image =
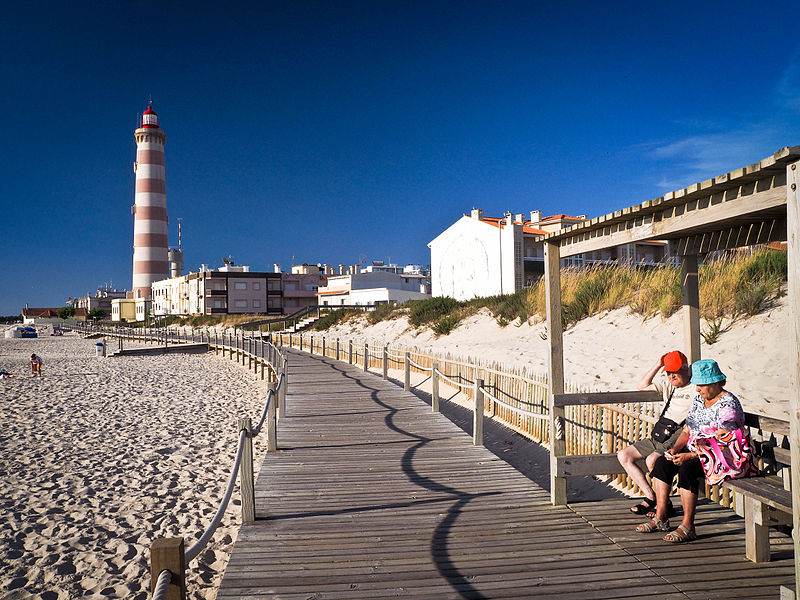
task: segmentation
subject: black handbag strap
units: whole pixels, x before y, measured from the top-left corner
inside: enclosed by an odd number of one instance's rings
[[[673,388],[669,395],[661,414],[659,418],[663,418],[670,405],[671,401],[676,389],[672,386]],[[685,418],[678,424],[682,427],[685,423]]]

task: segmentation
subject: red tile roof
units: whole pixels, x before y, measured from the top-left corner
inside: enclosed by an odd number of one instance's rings
[[[529,225],[527,225],[518,221],[513,221],[519,225],[523,225],[523,232],[538,235],[544,235],[549,233],[543,230],[537,229]],[[505,223],[505,219],[501,218],[491,217],[482,217],[482,221],[493,226],[498,227],[502,227]]]

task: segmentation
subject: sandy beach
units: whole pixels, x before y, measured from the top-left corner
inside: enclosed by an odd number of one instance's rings
[[[234,422],[242,415],[257,418],[265,400],[264,384],[236,364],[211,355],[176,355],[96,359],[94,341],[67,336],[30,339],[0,339],[0,365],[18,376],[0,382],[3,430],[0,488],[3,518],[0,522],[0,598],[9,599],[128,598],[142,600],[149,596],[148,548],[153,538],[183,536],[189,548],[208,525],[221,499],[235,454],[237,435]],[[188,570],[189,598],[213,599],[240,521],[238,485],[227,513],[211,542]],[[44,359],[43,378],[30,378],[28,358],[33,351]],[[256,470],[266,451],[265,436],[255,440]]]

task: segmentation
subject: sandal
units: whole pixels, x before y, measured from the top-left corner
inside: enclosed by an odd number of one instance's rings
[[[654,517],[651,520],[636,527],[636,531],[640,533],[652,533],[658,531],[669,531],[670,526],[668,520],[662,521]]]
[[[667,506],[667,518],[671,518],[677,516],[677,511],[670,500]],[[647,516],[651,518],[656,516],[655,507],[647,513]]]
[[[654,512],[653,512],[657,504],[657,500],[653,499],[644,498],[640,503],[630,508],[631,512],[637,515],[643,515],[654,516]],[[652,512],[653,514],[649,514]]]
[[[668,533],[664,536],[664,540],[671,543],[683,543],[691,541],[697,538],[696,534],[694,530],[689,530],[681,524],[675,530]]]

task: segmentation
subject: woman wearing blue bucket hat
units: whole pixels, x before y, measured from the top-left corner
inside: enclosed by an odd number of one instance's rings
[[[755,469],[750,451],[749,438],[745,429],[743,409],[738,399],[724,388],[727,378],[714,360],[705,359],[693,362],[691,383],[695,385],[697,392],[687,416],[684,430],[671,449],[656,461],[651,472],[657,499],[656,515],[652,520],[637,527],[637,531],[644,533],[667,531],[664,540],[674,543],[682,543],[696,539],[694,521],[700,480],[713,473],[718,480],[751,475]],[[675,531],[670,531],[667,510],[672,482],[677,474],[684,519]],[[728,441],[738,441],[739,445],[731,444],[738,450],[744,447],[746,456],[731,457],[728,450],[727,461],[719,447],[724,446],[726,451]],[[714,460],[723,462],[723,468]]]

